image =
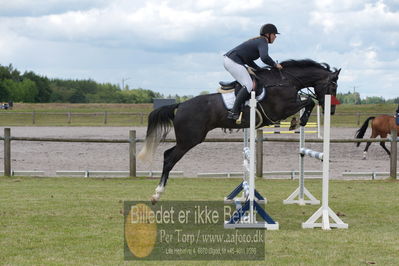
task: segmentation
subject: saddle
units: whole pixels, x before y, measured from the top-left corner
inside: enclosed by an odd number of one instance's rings
[[[221,87],[219,88],[219,92],[222,93],[229,93],[234,91],[234,94],[237,95],[237,94],[240,90],[242,87],[242,86],[238,81],[234,81],[230,82],[220,81],[219,84]],[[258,86],[259,82],[255,82],[257,81],[253,79],[253,81],[255,85],[254,87],[255,87],[256,96],[259,96],[263,91],[263,86]]]
[[[242,86],[238,81],[234,81],[230,82],[220,81],[219,84],[220,85],[219,92],[222,93],[229,93],[233,91],[234,90],[236,96],[238,92],[242,87]]]

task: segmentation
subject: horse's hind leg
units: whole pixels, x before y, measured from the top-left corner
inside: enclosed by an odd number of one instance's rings
[[[155,191],[155,193],[152,197],[152,203],[155,204],[159,199],[162,192],[164,192],[170,172],[178,161],[192,148],[204,141],[207,133],[210,129],[205,125],[209,124],[208,114],[199,110],[203,110],[199,107],[196,109],[183,104],[175,115],[174,123],[174,128],[176,139],[176,145],[164,152],[164,159],[161,179]]]
[[[169,149],[164,152],[164,161],[162,175],[159,183],[156,189],[155,188],[155,193],[151,198],[152,204],[154,204],[158,201],[159,201],[161,195],[165,190],[170,171],[172,170],[175,165],[183,156],[186,152],[196,145],[196,144],[192,146],[184,146],[177,144],[177,145]]]
[[[390,151],[386,148],[385,143],[383,140],[381,143],[380,141],[380,146],[386,151],[389,156],[391,155]],[[387,136],[387,134],[381,134],[381,138],[386,138]]]
[[[165,171],[165,167],[167,160],[167,159],[171,153],[175,150],[176,146],[173,147],[169,149],[164,152],[164,160],[163,169],[160,181],[158,185],[155,190],[155,193],[151,198],[152,203],[154,204],[159,200],[161,195],[165,190],[166,183],[169,175],[170,169],[169,171]]]
[[[391,155],[390,151],[386,148],[385,143],[386,142],[380,142],[380,146],[386,151],[389,156]]]
[[[363,153],[363,160],[366,160],[367,158],[367,153],[368,149],[371,144],[371,142],[367,142],[366,146]]]
[[[363,153],[363,160],[366,160],[367,156],[367,152],[369,147],[371,144],[371,142],[367,142],[366,146]],[[375,132],[375,131],[372,127],[372,133],[370,137],[371,138],[376,138],[379,134]]]

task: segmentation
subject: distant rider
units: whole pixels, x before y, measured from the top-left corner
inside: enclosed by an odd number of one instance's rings
[[[266,24],[261,27],[259,36],[246,41],[228,52],[224,56],[224,67],[243,87],[238,93],[232,109],[228,113],[227,119],[237,120],[239,116],[239,110],[241,105],[249,98],[251,90],[253,89],[253,82],[249,74],[245,65],[258,70],[260,68],[254,61],[260,57],[263,63],[282,70],[282,66],[274,61],[268,54],[268,45],[273,43],[279,33],[275,25],[271,24]]]
[[[398,107],[396,111],[396,123],[399,127],[399,105],[398,103]]]

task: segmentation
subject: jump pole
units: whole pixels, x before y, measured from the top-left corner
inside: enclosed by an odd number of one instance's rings
[[[306,222],[302,223],[302,228],[314,228],[319,227],[325,230],[329,230],[332,228],[338,228],[347,229],[348,225],[341,220],[328,205],[329,181],[329,172],[330,138],[331,107],[331,95],[325,95],[323,134],[323,152],[322,156],[323,164],[322,192],[322,205]],[[321,222],[319,223],[315,222],[321,217]],[[330,218],[332,219],[333,223],[330,223]]]
[[[301,125],[300,129],[299,140],[299,186],[287,199],[283,201],[283,204],[293,204],[304,205],[308,204],[313,205],[317,205],[321,202],[315,198],[305,187],[305,180],[304,161],[305,153],[302,153],[302,150],[305,149],[305,133],[304,131],[305,127]],[[300,115],[301,117],[304,111],[302,108],[300,111]],[[308,199],[304,199],[306,195]]]
[[[320,128],[320,106],[318,103],[317,108],[317,134],[319,139],[321,139],[322,138]]]
[[[235,201],[237,209],[228,221],[225,221],[224,228],[264,228],[270,230],[279,230],[279,224],[272,219],[263,208],[259,205],[260,201],[264,201],[264,199],[255,189],[255,143],[256,125],[255,127],[256,119],[256,103],[255,92],[251,91],[250,108],[250,124],[249,149],[245,142],[247,140],[248,134],[244,132],[244,163],[244,172],[249,170],[249,179],[247,184],[245,179],[228,197],[224,198],[228,200],[233,200],[236,195],[244,189],[244,195],[248,193],[248,197],[242,205],[237,199]],[[257,221],[257,213],[263,221]],[[246,192],[248,184],[249,193]]]

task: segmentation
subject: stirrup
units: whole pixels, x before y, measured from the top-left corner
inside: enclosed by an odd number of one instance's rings
[[[228,113],[227,118],[233,120],[237,120],[239,117],[239,113],[235,113],[230,110],[229,112],[228,110]]]

